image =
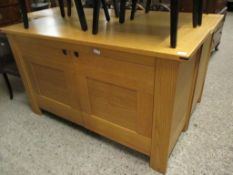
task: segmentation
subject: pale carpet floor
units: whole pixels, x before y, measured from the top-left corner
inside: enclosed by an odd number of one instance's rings
[[[45,114],[41,117],[39,117],[31,111],[26,98],[20,81],[16,78],[11,78],[14,87],[15,95],[15,99],[10,102],[2,77],[0,77],[0,175],[45,175],[49,174],[58,175],[157,175],[160,174],[149,167],[149,158],[139,153],[84,129],[78,126],[65,121],[49,114]],[[167,175],[233,175],[233,13],[229,13],[226,20],[221,44],[218,52],[214,53],[211,58],[203,96],[201,104],[197,106],[192,118],[188,132],[182,134],[170,158]]]

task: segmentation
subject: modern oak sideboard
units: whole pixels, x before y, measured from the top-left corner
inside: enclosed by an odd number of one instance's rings
[[[102,11],[100,15],[99,35],[92,35],[91,31],[83,32],[80,27],[76,16],[65,19],[60,17],[58,9],[51,9],[30,14],[30,28],[26,30],[19,24],[1,29],[8,37],[30,101],[32,109],[36,114],[42,114],[42,110],[48,111],[82,126],[133,149],[150,156],[150,167],[165,174],[169,156],[180,134],[187,129],[191,114],[197,104],[201,99],[210,53],[213,34],[223,20],[223,16],[211,14],[203,16],[203,26],[193,29],[192,24],[192,15],[188,13],[180,13],[177,49],[170,48],[169,27],[169,14],[165,12],[152,12],[146,15],[142,12],[137,12],[137,18],[122,25],[114,17],[114,12],[110,11],[112,20],[107,24]],[[87,21],[91,24],[92,10],[85,10],[87,15]],[[127,20],[129,20],[129,11],[127,11]]]

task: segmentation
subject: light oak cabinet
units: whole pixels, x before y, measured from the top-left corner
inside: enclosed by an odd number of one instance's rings
[[[144,64],[139,63],[150,58],[138,56],[137,62],[128,59],[136,57],[133,55],[111,51],[109,50],[101,49],[41,40],[34,40],[27,38],[19,39],[19,45],[26,63],[29,76],[36,94],[40,106],[44,109],[66,118],[70,118],[74,121],[86,126],[86,127],[129,146],[133,147],[137,150],[149,155],[150,151],[152,130],[152,126],[154,83],[154,71],[155,73],[154,61],[148,61]]]
[[[165,173],[169,156],[173,149],[181,133],[187,129],[191,113],[201,98],[210,54],[211,46],[214,37],[213,33],[217,30],[224,18],[219,15],[203,15],[203,26],[197,29],[193,29],[191,23],[191,14],[180,14],[179,39],[178,47],[174,49],[169,48],[169,26],[163,22],[168,18],[167,13],[151,12],[149,16],[140,11],[137,20],[120,25],[112,12],[112,21],[107,24],[100,22],[101,33],[94,36],[89,32],[83,32],[74,25],[75,18],[68,21],[60,18],[55,8],[31,15],[39,15],[44,16],[31,21],[29,30],[24,29],[21,24],[8,27],[3,29],[7,34],[33,110],[36,114],[42,114],[42,109],[72,121],[100,134],[145,154],[150,157],[150,166],[158,171]],[[91,19],[92,11],[88,10],[88,19]],[[105,20],[104,16],[100,15],[101,20]],[[129,19],[130,13],[127,13]]]

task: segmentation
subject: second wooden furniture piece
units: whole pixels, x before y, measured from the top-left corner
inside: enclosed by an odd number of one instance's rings
[[[148,15],[144,15],[144,12],[138,12],[137,20],[122,25],[118,23],[118,19],[114,17],[114,11],[110,11],[112,20],[106,25],[104,14],[100,14],[100,30],[98,35],[94,35],[90,32],[84,32],[77,30],[75,25],[68,25],[62,18],[58,17],[59,11],[55,9],[35,13],[43,18],[36,17],[31,23],[31,27],[27,30],[23,29],[20,23],[3,29],[7,34],[17,62],[33,111],[38,114],[42,114],[42,109],[51,112],[118,142],[147,155],[150,157],[150,166],[156,170],[165,173],[169,156],[173,149],[180,134],[187,129],[190,116],[196,105],[201,99],[208,63],[213,33],[224,18],[220,15],[203,15],[203,26],[197,30],[192,28],[191,22],[192,14],[180,14],[179,34],[178,39],[179,43],[176,49],[169,48],[169,35],[170,29],[169,24],[165,23],[169,18],[166,12],[152,12]],[[92,19],[93,11],[87,10],[87,19]],[[127,11],[126,17],[131,16]],[[88,24],[93,21],[87,20]]]
[[[18,1],[16,0],[1,0],[0,3],[0,27],[5,26],[11,24],[17,23],[21,21],[21,16],[20,11],[18,7]]]

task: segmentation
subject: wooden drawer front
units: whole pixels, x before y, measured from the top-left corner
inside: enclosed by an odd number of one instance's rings
[[[17,5],[13,5],[15,6],[5,7],[0,7],[0,24],[15,23],[13,22],[19,21],[21,17],[20,18],[20,14],[19,9]]]
[[[30,38],[22,38],[20,37],[18,41],[20,44],[20,48],[22,52],[23,56],[30,56],[31,59],[38,59],[42,61],[43,63],[43,60],[58,63],[69,64],[75,61],[76,60],[72,58],[70,50],[68,45],[65,45],[59,42],[42,40]]]
[[[129,146],[147,154],[149,154],[150,146],[152,121],[154,90],[154,66],[150,66],[132,63],[127,61],[122,61],[118,58],[115,59],[103,56],[104,55],[96,56],[92,52],[78,59],[78,65],[77,63],[78,92],[80,93],[82,110],[85,116],[84,118],[86,127]],[[114,55],[120,56],[119,53]],[[116,133],[122,133],[123,136],[119,134]]]

